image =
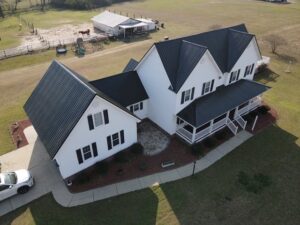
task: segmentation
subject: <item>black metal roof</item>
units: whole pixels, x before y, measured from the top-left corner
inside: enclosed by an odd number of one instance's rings
[[[119,74],[105,78],[97,80],[92,81],[89,83],[112,99],[120,104],[124,107],[126,107],[132,104],[148,99],[148,96],[140,79],[136,71],[131,71]]]
[[[67,69],[62,65],[56,61],[53,61],[45,74],[25,104],[24,108],[47,151],[52,158],[55,156],[58,150],[64,142],[96,94],[94,91],[84,84],[82,80],[75,76]]]
[[[204,53],[206,48],[208,49],[222,72],[229,72],[242,54],[254,36],[254,35],[248,33],[244,24],[198,34],[180,38],[161,42],[155,43],[158,53],[161,59],[174,91],[177,93],[197,63]],[[189,53],[187,57],[183,57],[185,51]],[[189,62],[193,60],[193,63]],[[179,71],[180,68],[184,68]],[[185,65],[189,66],[181,66]]]
[[[131,58],[128,63],[125,67],[123,71],[123,73],[126,72],[133,71],[138,64],[139,62],[134,59]]]
[[[266,86],[253,81],[242,79],[228,86],[222,86],[218,87],[216,91],[212,93],[197,99],[178,113],[177,116],[181,118],[192,125],[198,127],[230,110],[261,94],[270,88]]]

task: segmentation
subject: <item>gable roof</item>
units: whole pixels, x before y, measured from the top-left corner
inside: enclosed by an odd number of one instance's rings
[[[126,72],[133,71],[138,64],[139,62],[134,59],[131,58],[128,63],[125,67],[123,71],[124,72]]]
[[[120,24],[125,22],[131,18],[125,16],[114,13],[108,11],[104,11],[98,15],[93,17],[92,20],[110,27],[114,27]]]
[[[90,84],[120,104],[124,107],[126,107],[135,103],[148,99],[148,96],[140,79],[136,71],[131,71],[119,74],[105,78],[97,80],[91,81]]]
[[[187,70],[179,74],[178,69],[183,66],[180,64],[189,64],[189,60],[193,59],[196,61],[202,55],[196,50],[202,46],[201,52],[204,48],[208,49],[218,66],[222,72],[229,72],[242,54],[254,36],[254,35],[248,33],[244,24],[235,26],[221,29],[184,37],[166,41],[160,42],[154,44],[157,50],[172,86],[174,91],[177,93],[189,75]],[[186,49],[183,45],[187,46],[187,42],[195,44],[193,45],[189,45],[190,56],[187,58],[180,57]],[[190,65],[189,71],[193,70],[197,63],[191,63]],[[178,84],[177,80],[182,80]]]
[[[47,151],[52,158],[53,158],[67,137],[83,114],[94,97],[96,93],[75,76],[73,75],[59,63],[57,61],[53,61],[45,74],[25,104],[24,108]]]
[[[57,61],[54,60],[31,95],[24,105],[24,109],[31,121],[40,139],[51,157],[54,158],[57,152],[65,141],[73,129],[96,95],[97,95],[139,120],[139,119],[128,110],[114,101],[88,83],[86,79]]]
[[[259,83],[245,79],[241,79],[233,84],[226,86],[222,86],[218,87],[216,91],[212,93],[197,99],[178,113],[177,116],[181,118],[193,126],[198,127],[211,120],[216,118],[226,112],[238,106],[255,97],[268,90],[269,87]]]

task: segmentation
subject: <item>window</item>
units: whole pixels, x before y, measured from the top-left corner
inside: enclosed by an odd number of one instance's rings
[[[254,64],[246,66],[244,76],[245,77],[248,75],[252,74],[254,68]]]
[[[203,83],[202,90],[202,95],[206,94],[212,91],[213,89],[214,84],[214,80],[211,80],[211,81]]]
[[[92,155],[91,151],[90,146],[87,146],[82,149],[84,159],[86,160],[92,157]]]
[[[88,115],[87,119],[88,119],[89,130],[93,130],[96,127],[103,125],[104,124],[102,123],[107,124],[109,123],[108,110],[103,110],[103,112],[99,112],[92,115]]]
[[[0,191],[3,191],[9,188],[10,185],[0,185]]]
[[[103,124],[102,112],[97,112],[99,113],[94,114],[94,119],[95,127],[97,127]]]
[[[83,161],[88,159],[92,157],[97,157],[98,155],[97,146],[96,142],[95,142],[91,144],[92,148],[89,146],[91,145],[86,146],[81,149],[77,149],[76,151],[77,159],[79,164],[83,163]],[[93,152],[93,156],[92,154]],[[91,150],[92,149],[92,152]]]
[[[238,80],[239,78],[240,72],[240,68],[239,70],[231,72],[229,83],[229,84],[234,82]]]
[[[182,105],[185,101],[186,102],[190,100],[193,100],[194,96],[194,93],[195,89],[193,86],[193,88],[182,92],[181,99],[181,103]]]
[[[207,123],[201,126],[196,129],[196,132],[198,132],[209,127],[210,127],[210,122]]]
[[[119,145],[120,143],[123,144],[125,140],[124,139],[124,130],[121,130],[120,132],[110,135],[112,136],[107,136],[107,142],[108,150],[110,150],[115,146]]]
[[[131,105],[130,107],[130,111],[133,112],[134,112],[138,111],[143,110],[143,102],[139,102],[139,103]]]

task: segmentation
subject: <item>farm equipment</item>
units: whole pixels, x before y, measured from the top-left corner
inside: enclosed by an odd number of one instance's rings
[[[84,48],[84,43],[82,38],[77,38],[75,45],[75,50],[74,50],[76,55],[80,56],[84,56],[86,51],[85,46]]]

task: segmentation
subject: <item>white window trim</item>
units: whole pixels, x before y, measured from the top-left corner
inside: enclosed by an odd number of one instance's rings
[[[203,94],[206,94],[210,92],[211,86],[212,85],[212,81],[207,81],[209,82],[205,82],[204,85],[204,90]]]
[[[182,92],[184,93],[183,96],[184,94],[183,100],[184,100],[182,104],[191,100],[193,99],[191,99],[192,97],[192,89],[194,88],[189,89]]]
[[[85,146],[82,148],[81,149],[83,161],[86,161],[92,158],[93,158],[92,149],[91,145],[86,145],[88,146]],[[84,152],[84,148],[87,148],[85,147],[89,147],[89,151],[85,153]],[[90,154],[92,156],[86,159],[85,156],[86,154]]]
[[[98,113],[94,113],[93,116],[94,123],[94,127],[96,127],[100,126],[104,124],[103,112],[96,112]],[[98,119],[97,118],[98,115],[100,115],[99,118],[99,122],[101,123],[97,124]]]

